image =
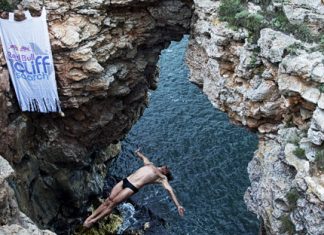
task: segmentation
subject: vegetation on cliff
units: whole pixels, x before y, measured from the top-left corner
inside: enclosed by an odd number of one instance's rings
[[[0,0],[0,11],[12,11],[13,9],[13,5],[11,4],[6,0]]]
[[[280,218],[280,220],[282,224],[281,228],[280,229],[280,233],[282,234],[286,233],[284,234],[292,235],[296,232],[295,227],[295,226],[292,222],[289,216],[289,215],[285,216],[284,216]]]
[[[321,33],[315,35],[309,28],[306,24],[293,24],[289,21],[282,8],[278,7],[271,9],[267,8],[271,1],[261,1],[260,6],[260,10],[255,11],[251,12],[248,8],[247,3],[253,1],[243,0],[221,0],[220,6],[218,10],[220,20],[227,21],[232,28],[243,27],[247,29],[250,33],[250,38],[252,42],[256,42],[260,36],[259,33],[262,28],[270,28],[290,34],[292,34],[297,38],[303,41],[310,42],[316,42],[320,44],[318,50],[324,51],[324,32],[319,32]]]
[[[307,159],[305,155],[305,150],[299,147],[297,147],[293,152],[299,159],[303,159],[307,160]]]
[[[315,159],[316,166],[318,170],[324,173],[324,150],[320,150],[322,151],[318,151],[316,154]]]

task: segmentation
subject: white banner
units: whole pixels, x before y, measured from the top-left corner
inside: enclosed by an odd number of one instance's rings
[[[14,13],[9,13],[9,19],[0,19],[0,33],[4,54],[6,59],[12,82],[14,86],[18,101],[22,111],[43,112],[43,113],[52,112],[61,112],[60,104],[58,96],[52,54],[50,44],[46,19],[46,10],[43,8],[41,17],[32,17],[29,11],[25,11],[26,19],[22,21],[14,21]]]

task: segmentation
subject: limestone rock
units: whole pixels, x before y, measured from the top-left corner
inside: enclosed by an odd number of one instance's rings
[[[320,97],[320,91],[316,88],[312,87],[308,89],[307,89],[301,94],[304,99],[315,104],[316,104]]]
[[[5,159],[0,156],[0,185],[2,185],[6,179],[13,175],[14,171],[10,165]]]
[[[0,227],[0,234],[7,235],[53,235],[55,234],[49,231],[41,231],[34,229],[36,230],[30,230],[26,229],[23,227],[19,225],[15,224],[11,225],[7,225]]]
[[[269,124],[271,123],[268,123],[261,125],[258,127],[258,131],[262,134],[267,133],[274,132],[278,130],[278,126],[277,125]]]
[[[296,145],[288,143],[285,147],[285,151],[284,149],[285,154],[285,158],[290,165],[295,166],[293,167],[297,170],[298,174],[307,175],[309,172],[310,167],[308,161],[303,159],[299,159],[294,153],[297,147]]]
[[[100,73],[105,70],[104,69],[98,62],[95,58],[92,58],[86,62],[83,66],[84,67],[82,67],[84,71],[91,73]]]
[[[323,54],[319,52],[314,52],[310,53],[303,53],[297,56],[288,56],[283,59],[282,62],[279,67],[280,73],[291,74],[289,75],[297,76],[305,80],[310,80],[321,83],[324,83],[324,54]]]
[[[79,42],[81,41],[80,36],[80,28],[76,26],[70,25],[63,25],[59,24],[61,25],[53,25],[52,28],[52,32],[55,38],[56,38],[62,42],[61,47],[77,47]]]
[[[316,145],[321,145],[324,141],[324,135],[321,131],[320,132],[314,124],[313,122],[308,130],[308,137],[312,142],[313,143]]]
[[[321,93],[320,97],[318,101],[318,107],[323,110],[324,110],[324,93]]]
[[[276,89],[276,85],[274,82],[270,81],[262,81],[259,86],[255,89],[248,90],[246,94],[246,97],[251,100],[254,101],[261,101],[265,99],[269,96],[273,94],[273,91],[274,93]]]
[[[311,141],[315,144],[317,145],[321,145],[323,143],[324,139],[324,116],[324,112],[322,109],[318,108],[316,108],[315,112],[314,112],[310,127],[308,131],[308,136]]]
[[[319,131],[324,132],[324,110],[323,110],[319,108],[317,108],[314,113],[313,116],[314,125],[318,128]]]
[[[144,3],[146,4],[148,3],[152,3],[156,1],[157,0],[113,0],[109,1],[109,4],[113,6],[128,6],[128,5]]]
[[[76,61],[78,61],[85,62],[89,60],[93,55],[92,49],[88,47],[83,47],[85,48],[79,48],[79,49],[72,52],[71,51],[70,57]]]
[[[260,6],[255,4],[251,2],[248,2],[248,6],[246,7],[248,7],[248,11],[251,13],[255,14],[262,11],[261,7]]]
[[[273,30],[269,28],[266,28],[261,30],[260,35],[261,35],[259,40],[258,41],[258,47],[259,45],[261,51],[260,55],[267,59],[273,63],[281,62],[283,58],[285,49],[298,41],[292,37],[280,32],[276,31]]]
[[[305,23],[309,25],[313,30],[315,32],[319,32],[317,31],[321,28],[324,23],[324,5],[322,1],[320,0],[311,0],[307,1],[299,0],[293,0],[285,2],[284,3],[283,8],[286,15],[290,22],[294,24],[300,24]]]
[[[3,158],[0,155],[0,209],[1,207],[0,216],[0,225],[6,224],[10,222],[11,220],[12,215],[16,214],[17,210],[16,206],[11,206],[13,203],[12,199],[13,195],[12,191],[9,187],[8,182],[7,184],[7,179],[13,175],[14,171],[7,161]]]
[[[82,70],[78,69],[72,69],[68,72],[70,73],[68,74],[70,79],[74,81],[79,81],[87,78],[88,77]]]
[[[8,92],[10,91],[9,74],[8,70],[3,70],[2,72],[1,70],[0,77],[0,91],[3,92]]]
[[[252,128],[256,128],[260,125],[264,124],[264,119],[271,118],[277,120],[281,118],[282,110],[279,104],[282,102],[276,83],[270,79],[275,78],[278,68],[274,67],[271,63],[267,63],[264,70],[268,70],[268,80],[266,81],[261,78],[258,70],[266,63],[255,50],[256,48],[246,43],[248,33],[244,30],[235,31],[228,28],[226,23],[217,21],[217,12],[211,6],[218,7],[218,3],[211,1],[205,1],[203,2],[196,2],[196,8],[195,13],[197,18],[192,33],[195,37],[190,42],[187,54],[187,60],[190,70],[190,80],[202,87],[204,92],[215,107],[228,112],[231,119],[239,122]],[[258,108],[256,102],[262,102]]]
[[[321,233],[323,219],[320,212],[324,205],[323,196],[324,189],[321,185],[319,177],[311,176],[310,167],[310,162],[306,159],[301,159],[296,156],[294,150],[298,147],[294,144],[285,142],[291,137],[293,132],[298,135],[298,130],[294,129],[285,129],[282,125],[275,139],[260,142],[259,149],[252,160],[249,164],[248,170],[250,177],[251,185],[246,192],[245,199],[249,209],[265,219],[266,229],[276,234],[280,234],[281,224],[280,218],[288,214],[292,219],[295,228],[300,230],[307,229],[308,233],[320,235]],[[299,191],[297,200],[298,206],[291,210],[287,196],[290,191],[295,188]],[[313,201],[308,200],[313,195],[319,197],[321,201],[317,200],[315,206]],[[314,230],[315,226],[319,230]],[[287,163],[291,167],[287,167]],[[303,203],[298,202],[303,201]]]
[[[278,80],[279,90],[285,93],[290,92],[295,92],[301,95],[305,100],[315,104],[318,102],[321,94],[319,90],[315,87],[308,85],[304,82],[298,77],[294,76],[287,76],[283,74],[280,74]]]

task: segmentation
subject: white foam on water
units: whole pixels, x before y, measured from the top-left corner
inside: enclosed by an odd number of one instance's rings
[[[118,210],[121,214],[123,218],[123,222],[118,231],[117,234],[121,234],[128,228],[132,225],[138,221],[134,218],[135,213],[135,209],[133,205],[129,203],[121,203],[117,208]]]

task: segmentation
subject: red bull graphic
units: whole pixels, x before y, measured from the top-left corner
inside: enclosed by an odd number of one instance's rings
[[[21,51],[23,48],[23,52],[18,53],[8,50],[7,54],[7,58],[11,67],[11,68],[15,75],[15,79],[24,79],[29,81],[33,81],[45,79],[49,79],[49,73],[51,65],[49,59],[49,55],[37,55],[32,51],[31,51],[30,47],[25,46],[21,46]],[[11,45],[10,48],[17,48],[19,47],[15,45]]]

